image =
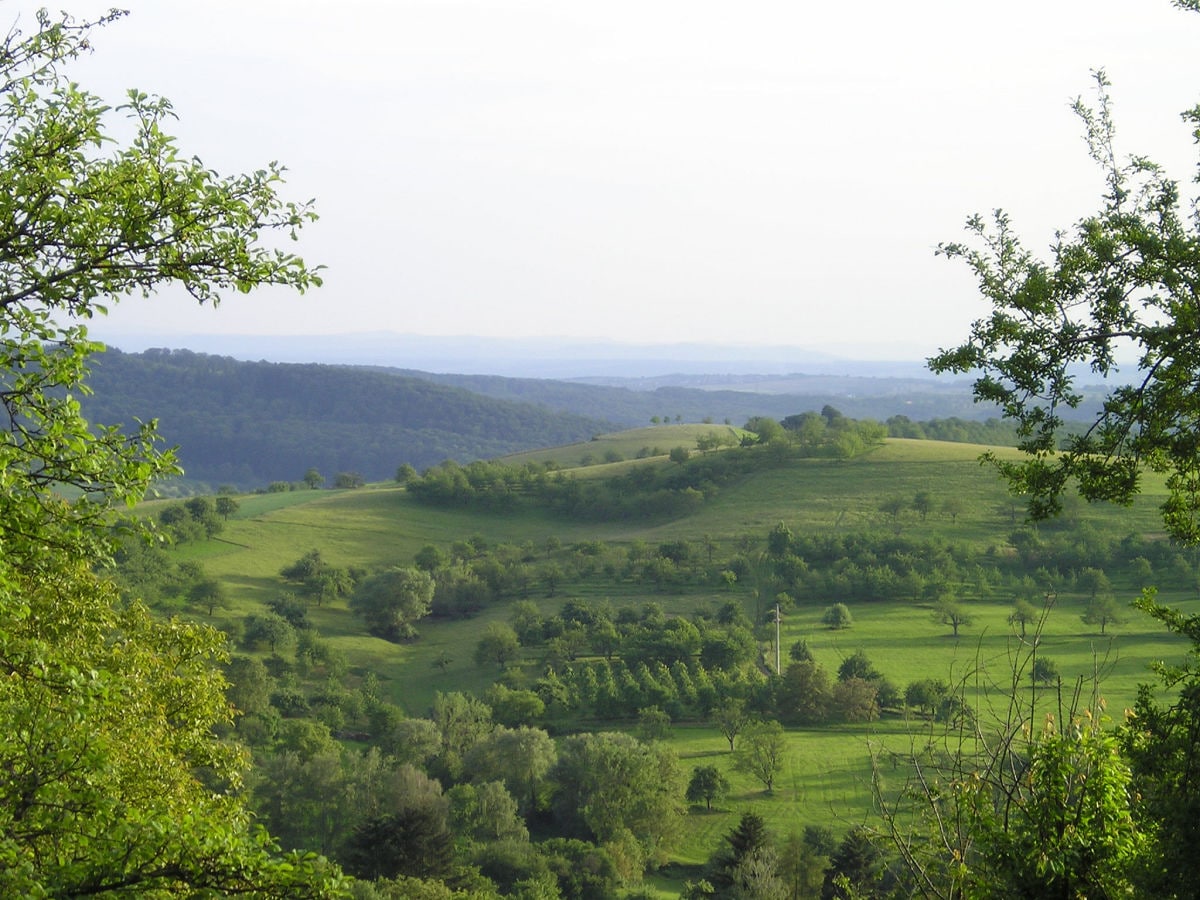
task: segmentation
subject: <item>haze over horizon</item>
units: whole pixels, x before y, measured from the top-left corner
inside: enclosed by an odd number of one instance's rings
[[[131,348],[142,337],[178,347],[186,336],[387,334],[495,339],[614,340],[637,345],[783,346],[863,360],[921,359],[964,338],[971,322],[986,312],[966,267],[934,257],[937,243],[959,239],[967,216],[1002,206],[1035,253],[1097,205],[1103,181],[1090,162],[1069,101],[1091,95],[1090,69],[1108,70],[1122,154],[1144,154],[1164,164],[1190,194],[1195,152],[1179,113],[1200,101],[1199,19],[1162,1],[1074,0],[978,5],[948,0],[808,6],[774,0],[749,7],[706,2],[559,4],[541,0],[501,5],[484,2],[215,0],[200,7],[161,0],[133,0],[130,15],[95,34],[93,55],[72,64],[72,77],[116,105],[128,87],[164,94],[175,103],[180,147],[222,172],[246,171],[278,158],[290,168],[286,197],[316,200],[322,220],[304,231],[296,248],[308,261],[327,265],[325,287],[300,298],[274,291],[228,296],[219,311],[196,307],[185,295],[127,300],[89,326],[96,339]],[[5,3],[10,23],[29,28],[35,4]],[[104,2],[81,0],[69,9],[82,18],[108,9]]]

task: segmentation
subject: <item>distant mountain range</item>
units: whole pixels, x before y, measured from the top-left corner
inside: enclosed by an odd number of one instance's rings
[[[932,379],[919,352],[906,348],[875,348],[872,360],[856,359],[825,347],[682,343],[638,343],[570,338],[507,338],[464,336],[427,336],[384,332],[298,336],[141,333],[106,332],[102,320],[89,327],[93,337],[130,352],[154,348],[187,348],[194,351],[254,361],[383,366],[437,373],[483,374],[516,377],[568,379],[592,377],[631,378],[728,374],[741,378],[743,373],[774,375],[793,373]]]

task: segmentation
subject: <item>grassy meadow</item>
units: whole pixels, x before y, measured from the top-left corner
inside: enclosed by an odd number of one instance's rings
[[[233,621],[286,589],[278,571],[315,547],[331,565],[373,568],[408,563],[428,543],[446,550],[451,543],[479,534],[490,543],[532,544],[541,552],[551,537],[566,545],[585,540],[627,545],[685,539],[713,542],[717,559],[733,556],[738,540],[749,533],[762,544],[770,528],[783,521],[794,534],[891,530],[913,537],[968,543],[979,551],[1005,552],[1007,536],[1022,524],[1022,512],[989,468],[979,466],[979,446],[894,439],[851,461],[796,460],[727,485],[695,515],[675,521],[594,524],[565,521],[533,510],[507,515],[430,508],[416,503],[396,484],[379,484],[356,490],[309,490],[239,497],[240,507],[218,539],[180,547],[176,553],[199,561],[228,591],[234,606],[214,618]],[[693,809],[677,859],[682,865],[702,863],[745,810],[758,811],[779,835],[811,823],[840,831],[871,816],[870,747],[904,751],[919,723],[886,717],[868,725],[789,729],[790,757],[773,794],[731,768],[727,742],[715,729],[698,723],[676,723],[670,738],[688,774],[694,765],[714,763],[727,769],[734,791],[710,813]],[[782,623],[783,655],[794,640],[805,637],[815,657],[832,675],[849,654],[863,649],[879,671],[900,689],[917,678],[965,679],[977,702],[1004,704],[1010,694],[1011,660],[1019,645],[1007,620],[1012,603],[964,598],[974,621],[955,638],[948,627],[934,622],[930,606],[913,602],[852,602],[853,627],[833,632],[820,624],[824,608],[841,598],[829,597],[827,602],[797,606]],[[353,671],[374,670],[388,696],[413,716],[426,713],[436,691],[483,691],[498,673],[472,661],[476,636],[487,622],[507,620],[507,603],[496,604],[468,621],[425,620],[416,642],[392,644],[369,636],[343,603],[309,610],[313,625],[349,658]],[[1154,661],[1178,659],[1187,647],[1136,611],[1104,634],[1080,621],[1085,599],[1063,594],[1047,619],[1039,652],[1054,659],[1066,682],[1100,676],[1110,716],[1118,720]],[[669,613],[688,614],[736,599],[754,617],[756,601],[749,585],[724,588],[687,586],[669,591],[600,578],[578,584],[566,580],[555,597],[531,596],[545,612],[555,612],[570,596],[610,600],[615,608],[655,601]],[[1105,536],[1160,535],[1155,483],[1129,508],[1070,504],[1064,522],[1051,527],[1085,527]],[[621,447],[670,446],[694,443],[697,429],[720,426],[657,426],[613,441]],[[894,519],[879,510],[890,496],[910,499],[921,490],[932,495],[933,509],[923,521],[912,510]],[[1161,598],[1189,611],[1200,611],[1200,601],[1177,592]],[[1118,601],[1132,600],[1143,586],[1113,580]],[[673,465],[660,458],[592,466]],[[577,456],[587,444],[555,449],[563,461]],[[762,634],[765,660],[774,661],[773,634]]]

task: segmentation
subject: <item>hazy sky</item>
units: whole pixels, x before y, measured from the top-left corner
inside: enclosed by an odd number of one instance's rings
[[[131,86],[172,98],[183,147],[220,171],[247,169],[278,158],[290,169],[289,197],[317,199],[322,220],[304,234],[303,254],[328,266],[325,288],[299,299],[286,294],[231,295],[216,313],[175,296],[123,304],[93,333],[298,333],[384,331],[429,334],[596,336],[644,342],[706,341],[794,344],[873,355],[926,354],[960,339],[981,311],[969,273],[932,253],[938,241],[958,239],[967,214],[1003,206],[1036,248],[1096,206],[1100,177],[1090,166],[1069,101],[1091,90],[1090,69],[1104,66],[1111,77],[1123,152],[1150,154],[1186,181],[1195,172],[1192,142],[1177,113],[1200,101],[1200,16],[1175,10],[1167,0],[860,0],[856,2],[621,2],[461,0],[130,0],[131,16],[96,35],[96,53],[72,70],[82,85],[115,101]],[[1,2],[0,15],[29,22],[33,4]],[[81,16],[110,4],[62,2]]]

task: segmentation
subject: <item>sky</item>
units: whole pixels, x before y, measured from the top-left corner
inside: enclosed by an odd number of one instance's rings
[[[1196,153],[1178,113],[1200,102],[1200,15],[1175,10],[1167,0],[860,0],[854,3],[577,0],[204,0],[128,0],[130,15],[94,36],[95,52],[70,70],[82,86],[115,102],[131,86],[172,99],[180,145],[212,168],[231,174],[278,159],[289,168],[286,197],[315,200],[321,220],[304,233],[299,249],[308,261],[325,265],[325,287],[301,297],[278,290],[231,296],[214,312],[166,289],[150,301],[126,300],[91,332],[117,345],[132,335],[383,333],[618,339],[638,343],[775,344],[839,350],[860,358],[924,356],[960,341],[984,310],[965,266],[934,255],[939,242],[959,239],[967,215],[1003,207],[1034,250],[1097,206],[1101,185],[1069,103],[1092,92],[1091,70],[1103,66],[1111,79],[1121,152],[1150,155],[1184,182],[1194,176]],[[0,18],[29,26],[35,5],[3,0]],[[77,16],[93,15],[110,4],[61,0]]]

